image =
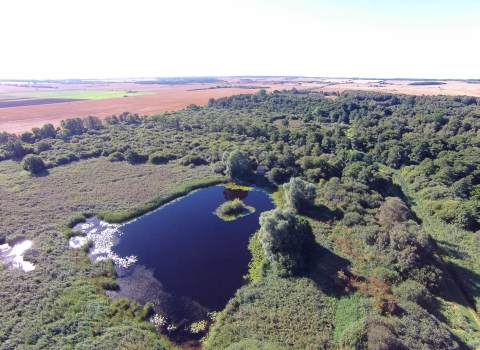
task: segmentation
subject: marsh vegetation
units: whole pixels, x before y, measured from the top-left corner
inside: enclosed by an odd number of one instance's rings
[[[239,198],[236,198],[231,201],[228,201],[222,204],[215,210],[215,214],[222,219],[227,221],[231,221],[243,216],[251,214],[255,212],[255,208],[252,206],[248,206],[243,203]]]
[[[158,330],[180,343],[174,332],[148,323],[150,307],[124,300],[110,301],[104,293],[115,286],[111,260],[91,264],[83,250],[68,250],[66,227],[93,215],[111,222],[122,222],[148,212],[197,188],[231,180],[244,184],[253,183],[274,188],[275,211],[262,214],[261,226],[252,227],[241,242],[226,251],[226,259],[241,247],[248,247],[243,273],[251,281],[239,289],[228,302],[224,298],[215,321],[203,343],[205,348],[218,349],[254,346],[262,348],[333,348],[378,349],[387,346],[404,349],[440,349],[479,348],[480,330],[476,311],[480,300],[478,247],[480,179],[480,104],[474,96],[413,96],[347,91],[332,98],[312,91],[288,90],[212,99],[203,107],[193,105],[184,110],[143,117],[127,112],[99,124],[95,119],[66,121],[59,130],[46,125],[25,135],[0,134],[1,243],[30,239],[33,246],[24,256],[37,267],[32,271],[0,269],[2,304],[0,338],[7,349],[29,346],[66,347],[123,346],[134,341],[147,349],[173,346],[154,331]],[[40,157],[48,171],[33,175],[22,169],[21,161],[28,153]],[[211,214],[226,197],[209,209],[208,216],[221,224],[230,224]],[[260,165],[268,169],[265,177],[253,172]],[[261,214],[257,212],[233,222],[240,223]],[[163,295],[163,307],[173,307],[167,296]],[[212,281],[220,281],[221,272],[213,272]],[[188,213],[178,225],[188,224]],[[213,234],[228,236],[218,228]],[[189,213],[202,208],[196,203]],[[202,321],[191,317],[188,324]],[[247,205],[250,194],[241,200]]]

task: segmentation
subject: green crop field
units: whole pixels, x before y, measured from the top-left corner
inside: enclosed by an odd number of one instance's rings
[[[14,93],[0,90],[0,100],[13,99],[30,99],[35,98],[44,99],[49,98],[68,99],[91,100],[96,100],[122,97],[126,96],[131,97],[135,96],[155,94],[157,92],[147,92],[117,91],[112,90],[108,91],[104,90],[65,90],[43,91],[22,92]]]

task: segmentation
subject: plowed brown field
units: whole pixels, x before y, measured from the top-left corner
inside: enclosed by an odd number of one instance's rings
[[[6,108],[0,108],[0,131],[19,133],[47,123],[57,126],[62,119],[73,117],[84,117],[92,115],[102,118],[108,115],[121,113],[127,111],[144,115],[185,108],[192,103],[203,105],[207,103],[209,98],[217,98],[244,93],[251,94],[256,93],[258,89],[227,88],[213,89],[206,89],[217,84],[208,84],[164,85],[104,82],[96,85],[74,84],[49,84],[58,90],[133,91],[150,92],[155,94],[96,100],[87,100],[64,103],[47,104]],[[267,91],[296,88],[301,89],[318,87],[317,91],[323,91],[330,92],[334,91],[355,90],[380,91],[391,93],[400,93],[420,95],[467,95],[480,97],[480,84],[471,84],[461,81],[448,81],[443,85],[407,85],[412,81],[388,80],[376,81],[321,78],[282,78],[233,78],[227,79],[230,86],[246,85],[263,86]],[[14,93],[31,92],[51,89],[36,89],[32,87],[7,86],[2,85],[0,89]]]
[[[101,118],[113,114],[119,114],[126,111],[143,115],[181,109],[193,103],[200,105],[206,104],[210,98],[217,98],[244,93],[251,94],[256,93],[258,89],[227,88],[190,91],[190,89],[207,88],[211,85],[194,84],[173,86],[129,84],[109,84],[109,86],[93,86],[87,88],[93,90],[108,90],[112,89],[125,91],[130,90],[157,92],[157,94],[129,97],[96,100],[92,100],[18,107],[0,109],[0,132],[5,131],[13,133],[20,133],[50,122],[57,127],[62,119],[73,117],[86,117],[91,114]],[[84,90],[84,85],[77,88]],[[14,91],[21,91],[18,87]],[[267,91],[271,89],[266,87]]]

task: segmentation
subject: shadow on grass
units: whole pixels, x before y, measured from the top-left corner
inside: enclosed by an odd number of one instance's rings
[[[435,240],[438,249],[441,253],[443,255],[452,257],[456,259],[462,259],[467,258],[468,254],[459,250],[459,246],[443,240]]]
[[[330,250],[316,243],[311,254],[309,264],[310,267],[305,276],[314,281],[318,288],[328,295],[335,296],[343,295],[348,293],[345,289],[343,285],[338,283],[338,272],[342,271],[348,275],[348,269],[350,265],[350,261],[337,255]]]
[[[344,214],[341,210],[337,209],[333,210],[324,205],[315,205],[315,206],[311,208],[308,212],[302,214],[314,220],[325,222],[332,222],[336,220],[340,220],[343,219]]]
[[[44,169],[44,170],[40,172],[35,174],[31,174],[31,177],[38,178],[45,177],[49,175],[50,175],[50,173],[48,169]]]
[[[448,269],[451,273],[453,278],[463,293],[466,299],[465,301],[460,300],[456,301],[466,307],[472,307],[476,311],[478,311],[475,302],[475,298],[480,298],[480,275],[474,271],[461,266],[451,261],[446,264]],[[469,303],[464,303],[467,301]]]

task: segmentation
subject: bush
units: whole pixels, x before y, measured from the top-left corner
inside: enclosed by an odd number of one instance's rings
[[[159,164],[164,164],[168,163],[169,160],[164,154],[160,153],[157,152],[157,153],[150,154],[148,158],[149,163],[158,165]]]
[[[146,160],[146,157],[139,154],[139,153],[132,149],[128,149],[125,153],[125,159],[128,163],[133,164],[140,163]]]
[[[241,151],[238,149],[230,153],[225,154],[223,158],[226,165],[226,176],[233,180],[240,180],[244,179],[253,173],[249,160],[245,157]]]
[[[124,159],[123,153],[117,151],[110,154],[108,158],[109,161],[114,162],[123,161]]]
[[[26,153],[25,149],[21,142],[17,140],[12,140],[14,141],[8,141],[4,147],[7,154],[10,158],[16,158],[23,157]]]
[[[275,167],[268,172],[267,177],[269,180],[277,185],[283,184],[288,178],[289,174],[283,169]]]
[[[213,164],[212,165],[211,167],[213,172],[217,174],[224,174],[226,167],[223,162],[217,162]]]
[[[57,157],[56,162],[57,165],[61,165],[68,164],[70,162],[70,158],[67,158],[69,157],[62,155],[64,156],[61,156]]]
[[[274,272],[280,276],[287,276],[292,275],[305,268],[307,264],[308,255],[315,242],[315,239],[310,225],[306,219],[296,216],[289,210],[277,209],[260,214],[260,224],[261,225],[259,239],[265,256],[272,266]]]
[[[22,168],[27,171],[28,171],[33,174],[35,174],[39,173],[45,169],[46,168],[44,163],[41,157],[31,154],[29,154],[23,159],[22,164]]]
[[[229,201],[222,204],[217,210],[219,214],[228,215],[233,215],[238,214],[243,212],[244,206],[243,202],[239,199],[237,198],[232,201]]]
[[[42,141],[37,142],[35,146],[35,152],[38,154],[47,150],[50,150],[51,148],[51,146],[49,142],[45,140],[40,140]]]
[[[407,280],[396,287],[393,288],[393,295],[398,299],[402,301],[406,301],[413,302],[427,309],[438,307],[436,304],[436,300],[434,296],[421,284],[415,281],[411,280]]]
[[[398,197],[390,197],[380,206],[378,218],[379,218],[380,223],[390,229],[398,222],[403,222],[413,217],[412,216],[411,212],[407,205]]]
[[[343,224],[350,227],[352,226],[359,225],[363,224],[364,222],[363,216],[356,212],[350,212],[345,214],[343,220]]]
[[[196,166],[208,164],[208,162],[203,158],[199,156],[185,156],[180,160],[180,164],[184,166],[192,165]]]
[[[287,205],[293,209],[294,211],[299,213],[304,212],[311,208],[314,204],[315,199],[316,195],[316,186],[304,181],[299,178],[291,178],[290,182],[284,184],[285,194],[285,198]]]

